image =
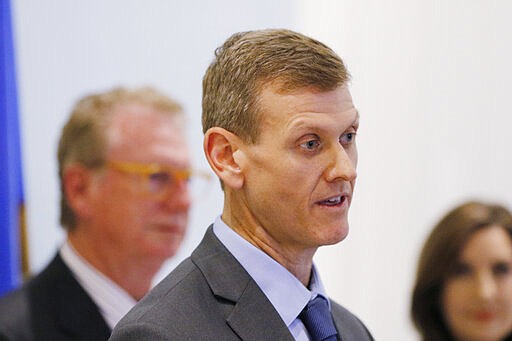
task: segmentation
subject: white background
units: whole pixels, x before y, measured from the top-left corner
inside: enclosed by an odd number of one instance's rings
[[[200,125],[201,78],[217,47],[232,33],[243,30],[274,27],[295,29],[331,45],[345,61],[352,75],[351,91],[361,115],[361,128],[358,136],[359,156],[358,183],[351,213],[351,231],[349,237],[338,245],[321,249],[317,254],[316,260],[330,295],[358,315],[367,325],[377,340],[416,340],[417,336],[409,319],[409,299],[419,250],[430,228],[446,210],[466,199],[478,198],[500,202],[512,207],[511,183],[512,157],[510,150],[512,59],[512,0],[388,0],[302,0],[216,1],[126,0],[47,0],[43,1],[13,0],[17,55],[24,171],[31,266],[35,273],[46,264],[62,241],[63,234],[58,225],[59,196],[56,161],[56,145],[61,127],[75,101],[87,93],[122,85],[154,85],[182,102],[189,117],[189,136],[196,166],[207,169],[201,150],[202,137]],[[195,204],[186,241],[178,256],[167,264],[157,278],[161,277],[192,250],[222,207],[222,195],[216,185],[210,196]]]

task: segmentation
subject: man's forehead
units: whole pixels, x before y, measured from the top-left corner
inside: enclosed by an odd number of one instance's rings
[[[147,141],[179,141],[184,140],[184,129],[182,129],[181,121],[175,116],[166,114],[150,107],[145,111],[120,111],[112,117],[107,133],[107,137],[111,146],[119,144],[126,145],[137,144],[141,144]]]
[[[289,113],[304,111],[304,110],[313,112],[318,109],[320,110],[329,107],[333,110],[339,109],[343,111],[354,110],[356,115],[358,116],[357,110],[355,109],[349,89],[345,84],[334,89],[322,91],[316,88],[308,87],[297,89],[293,91],[282,92],[272,87],[265,87],[260,93],[258,104],[262,112],[277,110],[286,110],[291,112]]]

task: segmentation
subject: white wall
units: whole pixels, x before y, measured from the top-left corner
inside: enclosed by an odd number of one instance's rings
[[[189,135],[197,166],[207,168],[202,154],[200,124],[201,78],[217,46],[235,31],[271,27],[287,27],[313,36],[331,45],[346,62],[353,77],[351,89],[356,105],[361,113],[359,178],[351,215],[351,231],[348,239],[336,246],[321,249],[316,258],[329,293],[360,316],[378,340],[415,340],[416,336],[408,317],[409,297],[419,248],[432,225],[446,209],[466,198],[475,196],[501,201],[512,207],[511,181],[507,177],[512,170],[512,156],[507,147],[510,127],[508,92],[512,79],[510,42],[512,2],[505,0],[453,0],[449,1],[305,0],[214,1],[124,0],[107,1],[49,0],[44,1],[14,0],[22,131],[31,264],[34,271],[41,269],[54,253],[63,236],[58,226],[58,188],[55,152],[59,131],[74,101],[88,92],[106,89],[116,85],[155,85],[181,101],[189,114]],[[209,197],[195,206],[187,239],[179,255],[162,270],[159,278],[192,250],[206,227],[220,211],[222,196],[217,188]]]
[[[303,1],[301,24],[302,30],[333,46],[347,63],[353,77],[351,90],[356,104],[361,113],[361,126],[358,138],[360,159],[355,199],[351,211],[351,231],[347,240],[336,246],[318,251],[317,258],[331,294],[361,316],[370,327],[378,340],[417,340],[409,319],[410,296],[418,254],[426,235],[444,212],[466,198],[480,198],[502,202],[512,208],[512,158],[510,138],[511,116],[510,92],[512,81],[512,41],[509,36],[512,31],[512,2],[505,0],[432,0],[428,1],[392,0],[323,1]]]
[[[109,1],[47,0],[43,1],[13,0],[16,35],[22,135],[31,266],[34,271],[41,269],[52,256],[62,240],[63,234],[58,224],[59,214],[59,197],[56,156],[56,147],[61,128],[75,101],[89,92],[108,89],[118,85],[154,85],[183,103],[189,117],[189,137],[197,167],[210,170],[202,154],[201,111],[201,82],[203,74],[213,57],[215,48],[234,32],[269,27],[285,27],[296,28],[296,8],[291,0],[277,2],[266,0],[256,2],[229,0],[204,1],[198,0],[171,1],[167,0],[121,0]],[[194,207],[189,232],[181,252],[168,266],[167,270],[188,254],[199,241],[205,229],[222,210],[222,197],[216,182],[210,196]]]

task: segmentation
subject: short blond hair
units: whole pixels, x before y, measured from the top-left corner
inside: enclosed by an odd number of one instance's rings
[[[182,108],[180,104],[154,88],[146,87],[131,89],[118,87],[108,91],[91,94],[84,97],[76,103],[67,122],[62,129],[58,147],[58,159],[61,194],[61,204],[60,221],[62,226],[67,230],[72,230],[76,225],[76,216],[71,207],[68,205],[64,189],[63,176],[65,170],[68,165],[77,163],[91,169],[100,167],[104,164],[107,147],[107,131],[114,107],[121,104],[134,103],[145,105],[157,109],[163,113],[175,116],[182,116]]]
[[[346,83],[350,77],[342,60],[335,52],[321,42],[296,32],[283,29],[268,29],[237,33],[228,38],[225,43],[215,51],[215,58],[208,68],[203,79],[202,120],[203,132],[214,126],[221,127],[237,135],[246,142],[256,142],[259,135],[260,119],[258,108],[258,97],[264,85],[273,85],[279,92],[286,93],[303,88],[310,88],[320,91],[329,91]]]

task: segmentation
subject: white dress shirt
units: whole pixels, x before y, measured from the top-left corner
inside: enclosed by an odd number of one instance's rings
[[[76,252],[76,251],[67,240],[60,250],[60,255],[64,262],[70,269],[76,279],[98,307],[101,314],[112,330],[120,319],[136,304],[136,300],[123,289],[95,268]]]

